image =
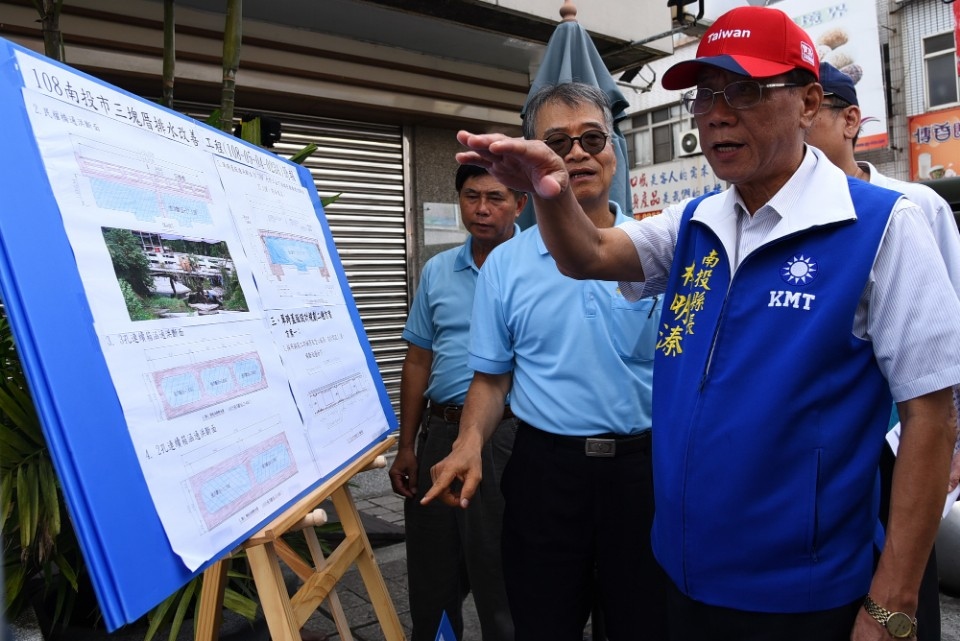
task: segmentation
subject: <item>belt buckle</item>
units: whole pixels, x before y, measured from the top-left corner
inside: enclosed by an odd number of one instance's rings
[[[614,457],[616,453],[616,443],[615,439],[599,438],[585,438],[585,455],[589,457]]]
[[[457,406],[453,405],[448,405],[443,407],[443,411],[442,415],[443,419],[447,422],[454,423],[458,423],[460,419],[461,412],[461,408]]]

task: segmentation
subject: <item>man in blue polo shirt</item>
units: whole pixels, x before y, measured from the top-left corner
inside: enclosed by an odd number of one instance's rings
[[[606,635],[610,640],[664,640],[664,583],[648,543],[653,511],[650,432],[652,367],[660,303],[655,297],[628,303],[614,281],[577,281],[561,274],[535,226],[493,253],[480,274],[474,303],[468,363],[475,371],[453,453],[433,469],[434,487],[423,501],[438,497],[452,505],[472,506],[481,476],[482,445],[496,426],[507,392],[520,425],[501,486],[506,503],[503,526],[504,576],[518,640],[580,641],[593,602],[599,603]],[[608,197],[617,159],[609,137],[614,125],[605,95],[593,86],[571,83],[545,88],[530,99],[524,124],[524,137],[545,141],[568,169],[574,194],[596,228],[609,228],[629,220]],[[455,476],[464,479],[461,493],[448,489]]]
[[[419,500],[430,487],[430,467],[448,454],[457,435],[462,407],[473,372],[467,366],[467,348],[471,310],[479,270],[495,247],[520,233],[516,221],[526,202],[526,194],[509,190],[480,167],[460,165],[455,182],[463,225],[470,234],[464,245],[440,253],[426,263],[402,337],[409,343],[401,374],[401,409],[398,451],[389,473],[393,489],[404,497],[409,594],[414,641],[433,641],[445,610],[458,638],[462,638],[462,603],[472,590],[485,641],[513,641],[513,628],[503,584],[500,556],[500,525],[504,503],[498,487],[500,474],[510,453],[517,424],[504,401],[499,409],[495,434],[483,451],[486,478],[470,510],[458,510],[442,505],[421,506]]]

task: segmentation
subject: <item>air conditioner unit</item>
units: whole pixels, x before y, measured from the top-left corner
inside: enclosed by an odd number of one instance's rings
[[[677,139],[677,156],[682,157],[694,155],[703,153],[700,144],[699,132],[695,129],[689,130],[681,131]]]

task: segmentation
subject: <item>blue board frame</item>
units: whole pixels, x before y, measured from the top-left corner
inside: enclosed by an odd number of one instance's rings
[[[30,124],[22,94],[23,80],[17,65],[16,52],[37,58],[157,109],[164,108],[0,38],[0,122],[4,122],[6,138],[0,156],[0,291],[68,508],[109,631],[139,618],[297,500],[292,500],[249,528],[248,532],[195,572],[190,572],[170,546],[148,491],[98,339],[75,260]],[[300,493],[305,495],[396,428],[396,419],[365,333],[311,176],[307,168],[289,163],[311,196],[326,239],[329,254],[389,426],[366,448]],[[260,154],[268,152],[238,140]],[[182,114],[167,110],[172,117],[185,118]],[[192,125],[203,128],[208,126],[191,120]]]

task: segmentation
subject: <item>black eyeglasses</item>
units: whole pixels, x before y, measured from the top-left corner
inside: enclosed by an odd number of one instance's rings
[[[821,109],[825,108],[837,110],[844,110],[849,104],[836,103],[832,102],[821,102]],[[823,97],[831,97],[835,95],[831,93],[825,93]]]
[[[707,88],[700,88],[689,90],[682,95],[682,101],[686,109],[693,115],[700,115],[708,113],[712,109],[716,94],[722,94],[730,107],[736,109],[749,109],[761,103],[763,89],[795,87],[802,85],[794,83],[770,83],[762,84],[756,81],[746,80],[731,83],[718,92]]]
[[[545,144],[561,157],[566,156],[572,149],[575,142],[579,143],[582,149],[587,153],[591,155],[595,155],[601,152],[605,148],[609,135],[599,130],[589,130],[577,137],[573,137],[561,132],[554,133],[544,139]]]

